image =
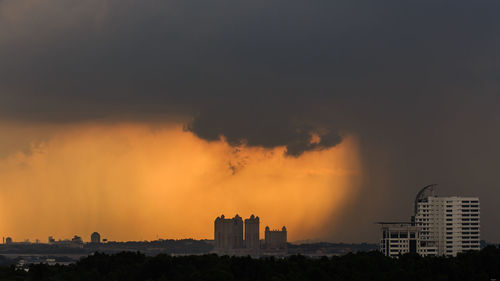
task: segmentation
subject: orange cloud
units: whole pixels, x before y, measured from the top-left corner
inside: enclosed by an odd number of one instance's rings
[[[213,238],[213,218],[223,213],[227,216],[239,215],[245,217],[253,213],[261,217],[261,232],[267,224],[273,229],[287,225],[290,240],[321,237],[340,214],[344,204],[356,194],[361,172],[357,143],[353,137],[346,137],[341,144],[328,150],[307,152],[296,158],[284,156],[284,146],[272,149],[249,147],[232,147],[224,141],[207,142],[182,129],[182,125],[167,125],[155,128],[142,124],[86,125],[79,124],[52,131],[48,140],[31,146],[31,153],[18,152],[0,160],[0,228],[4,236],[11,236],[16,240],[39,238],[45,240],[49,234],[62,239],[76,234],[83,235],[86,240],[92,231],[98,231],[106,238],[114,240],[150,240],[158,238]]]

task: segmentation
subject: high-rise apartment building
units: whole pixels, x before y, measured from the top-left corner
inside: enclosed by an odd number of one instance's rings
[[[414,205],[414,215],[410,223],[381,223],[382,237],[380,245],[380,250],[385,254],[389,256],[396,256],[400,254],[411,252],[415,252],[423,256],[455,256],[460,252],[480,249],[480,207],[479,198],[475,197],[439,197],[433,194],[435,185],[429,185],[422,189],[417,195]],[[415,238],[417,242],[416,247],[412,247],[410,241],[414,238],[410,238],[411,233],[415,233]]]
[[[252,214],[250,218],[246,219],[245,220],[245,245],[247,249],[256,253],[260,250],[260,221],[258,216],[256,217]]]
[[[415,225],[420,226],[420,237],[423,255],[430,253],[436,253],[441,256],[455,256],[459,253],[464,251],[480,249],[480,211],[479,198],[475,197],[442,197],[428,196],[417,200],[416,206],[416,211],[414,221]]]
[[[243,248],[243,222],[242,218],[238,215],[230,219],[226,219],[224,215],[220,216],[222,217],[217,217],[214,223],[214,236],[215,250],[220,253],[229,253],[239,249]]]

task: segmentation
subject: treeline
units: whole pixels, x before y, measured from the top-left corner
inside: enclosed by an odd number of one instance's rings
[[[363,252],[336,257],[313,259],[298,255],[291,256],[287,258],[267,258],[255,259],[248,257],[234,257],[211,255],[174,257],[162,254],[154,257],[149,257],[139,253],[125,252],[112,255],[97,253],[69,266],[50,266],[45,264],[31,265],[28,272],[13,267],[0,267],[0,280],[7,280],[161,280],[211,280],[215,281],[234,280],[293,280],[312,280],[316,281],[327,280],[395,280],[399,281],[424,280],[465,280],[476,281],[496,279],[500,281],[500,249],[490,245],[479,252],[464,253],[454,258],[432,257],[424,258],[413,255],[404,255],[396,259],[388,258],[377,252]]]

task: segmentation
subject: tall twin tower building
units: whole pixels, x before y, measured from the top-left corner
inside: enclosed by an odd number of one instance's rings
[[[258,216],[251,215],[250,218],[244,219],[244,234],[243,231],[243,220],[238,214],[233,218],[227,218],[223,215],[216,218],[214,224],[214,235],[215,251],[220,254],[244,254],[257,255],[261,252],[260,229],[260,221]],[[266,226],[264,248],[267,251],[286,251],[287,247],[287,232],[284,226],[281,231],[277,230],[271,230]]]

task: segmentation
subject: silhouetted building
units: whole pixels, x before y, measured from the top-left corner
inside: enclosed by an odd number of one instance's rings
[[[214,236],[215,248],[216,252],[221,253],[234,253],[236,249],[243,249],[243,221],[241,217],[237,215],[231,219],[226,219],[224,215],[220,216],[222,217],[217,217],[214,223]]]
[[[91,234],[91,243],[99,244],[101,241],[100,234],[97,232],[95,232]]]
[[[265,232],[265,248],[269,250],[286,250],[287,248],[287,231],[285,226],[282,227],[282,230],[269,230],[271,229],[267,226],[266,225]]]
[[[9,244],[13,243],[13,241],[11,237],[7,237],[5,241],[5,244]]]
[[[251,218],[245,219],[245,244],[246,248],[254,253],[258,253],[260,249],[260,233],[259,235],[260,230],[259,226],[260,224],[258,215],[256,218],[252,213]]]
[[[71,239],[72,244],[73,243],[80,244],[84,243],[83,242],[82,238],[76,235]]]
[[[51,244],[56,242],[54,238],[52,237],[54,236],[49,236],[48,239],[48,243]]]

